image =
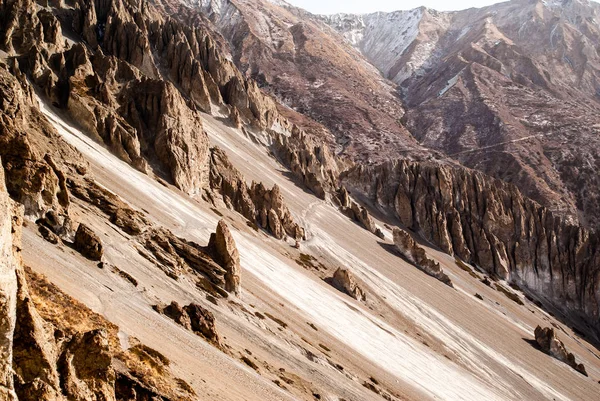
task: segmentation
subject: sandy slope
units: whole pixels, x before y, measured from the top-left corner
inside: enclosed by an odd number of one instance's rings
[[[104,234],[108,260],[140,281],[138,288],[84,260],[67,248],[58,253],[29,228],[24,234],[25,261],[69,293],[120,326],[124,333],[135,336],[170,357],[177,371],[195,387],[204,399],[245,399],[270,400],[308,397],[298,392],[291,395],[152,311],[149,306],[157,300],[186,302],[195,299],[212,309],[227,343],[236,349],[251,349],[265,377],[281,366],[307,380],[306,386],[320,389],[324,399],[338,400],[335,394],[348,400],[382,399],[360,385],[366,377],[373,376],[387,389],[411,399],[460,399],[465,400],[526,399],[587,400],[597,396],[600,361],[589,344],[560,332],[561,338],[586,366],[591,378],[586,378],[535,349],[527,342],[537,324],[549,325],[551,318],[529,303],[522,307],[461,271],[449,256],[430,251],[445,267],[457,289],[451,289],[396,257],[381,241],[290,181],[280,166],[261,147],[207,115],[206,127],[213,142],[223,148],[247,179],[279,184],[291,210],[309,231],[309,239],[300,250],[318,257],[331,271],[341,265],[352,270],[366,285],[370,302],[365,306],[336,291],[314,274],[297,265],[298,252],[288,245],[251,230],[237,214],[227,213],[241,255],[243,271],[241,304],[248,310],[267,311],[288,323],[286,330],[248,314],[230,302],[215,306],[205,301],[191,283],[173,281],[139,256],[128,239],[98,218],[90,222],[96,231]],[[205,245],[219,217],[204,202],[189,199],[173,188],[164,187],[127,166],[46,108],[45,112],[64,137],[87,157],[99,182],[177,233]],[[326,362],[328,358],[345,367],[343,374]],[[329,352],[320,351],[317,344],[326,344]],[[475,291],[483,296],[483,302],[473,297]],[[319,331],[312,330],[306,323],[313,323]],[[307,358],[307,349],[317,357]]]

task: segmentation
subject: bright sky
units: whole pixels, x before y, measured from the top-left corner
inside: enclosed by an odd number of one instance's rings
[[[330,14],[343,12],[348,13],[366,13],[378,11],[387,11],[406,10],[424,6],[441,11],[448,11],[459,10],[474,7],[480,7],[497,3],[503,0],[455,0],[451,1],[447,0],[287,0],[287,2],[317,14]]]

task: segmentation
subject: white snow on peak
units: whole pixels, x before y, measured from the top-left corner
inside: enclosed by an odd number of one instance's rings
[[[393,68],[397,60],[413,42],[419,33],[419,24],[424,12],[423,7],[407,11],[399,11],[388,13],[380,12],[362,15],[338,14],[322,17],[328,24],[344,36],[353,46],[359,50],[385,75]]]

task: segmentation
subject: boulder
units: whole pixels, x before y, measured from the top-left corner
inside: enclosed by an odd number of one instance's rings
[[[214,315],[209,311],[196,303],[192,303],[184,307],[184,309],[187,313],[190,319],[192,332],[193,331],[205,338],[210,342],[219,347],[221,347],[221,341],[216,328]]]
[[[188,330],[192,329],[190,318],[186,311],[176,301],[172,301],[168,306],[160,305],[155,305],[154,308],[156,311],[170,318]]]
[[[553,328],[548,327],[544,328],[537,326],[534,333],[536,342],[545,353],[565,363],[584,376],[588,376],[585,368],[583,364],[577,363],[574,355],[566,350],[565,346],[558,338]]]
[[[82,223],[78,227],[75,237],[74,245],[76,250],[80,252],[84,256],[91,260],[97,261],[101,261],[104,252],[102,243],[100,239],[89,227]]]

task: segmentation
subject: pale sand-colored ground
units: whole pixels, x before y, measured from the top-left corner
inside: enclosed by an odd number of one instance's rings
[[[310,233],[300,252],[314,254],[331,272],[340,265],[352,270],[362,281],[369,295],[366,306],[334,290],[315,273],[304,269],[294,261],[300,255],[290,245],[249,229],[242,218],[233,212],[225,212],[240,251],[243,270],[243,293],[236,305],[223,300],[215,307],[190,282],[174,281],[137,254],[130,239],[78,204],[75,216],[86,220],[105,239],[107,260],[135,277],[141,284],[136,288],[106,269],[100,269],[66,247],[60,252],[37,236],[32,224],[24,233],[25,261],[67,292],[118,325],[124,334],[138,337],[143,342],[167,355],[177,372],[194,386],[203,400],[245,400],[312,399],[311,391],[318,391],[323,399],[369,400],[381,398],[361,385],[372,375],[382,388],[411,399],[456,399],[473,400],[520,399],[593,400],[598,396],[600,372],[599,352],[582,340],[577,340],[568,327],[558,335],[586,366],[589,379],[534,348],[527,342],[537,324],[549,325],[553,319],[527,301],[522,307],[458,269],[452,258],[429,248],[430,254],[438,259],[455,284],[455,289],[445,286],[388,251],[383,242],[343,216],[331,206],[304,191],[287,178],[282,167],[245,136],[207,115],[205,126],[213,142],[225,150],[236,167],[244,173],[247,179],[278,184],[292,212]],[[163,186],[135,171],[46,109],[60,132],[87,157],[99,182],[174,232],[204,245],[219,218],[205,202],[189,199],[177,190]],[[206,344],[203,340],[154,312],[149,306],[159,300],[196,301],[215,312],[219,330],[233,350],[249,349],[263,376]],[[287,393],[272,383],[280,368],[306,379],[304,393],[298,390],[299,378]],[[260,319],[251,313],[265,311],[289,324],[283,330],[271,319]],[[327,359],[344,367],[343,372],[333,367]],[[472,296],[477,292],[483,296],[483,302]]]

